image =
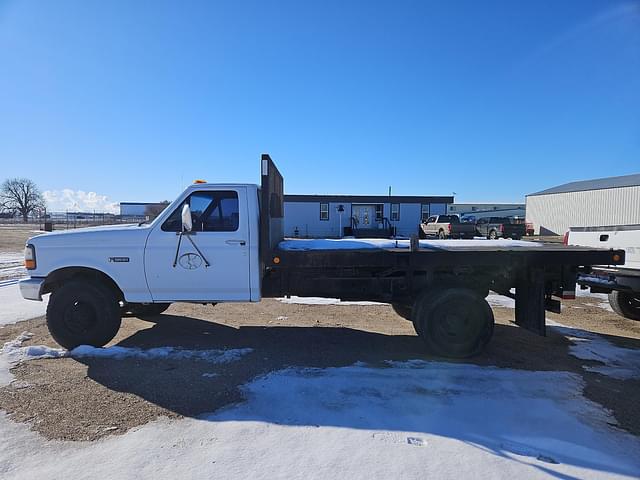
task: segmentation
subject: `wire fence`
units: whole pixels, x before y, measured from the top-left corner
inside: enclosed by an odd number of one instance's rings
[[[145,222],[153,219],[153,216],[145,215],[117,215],[109,213],[89,212],[48,212],[44,215],[30,216],[26,221],[20,216],[16,215],[12,217],[8,216],[0,217],[0,224],[5,225],[27,225],[38,226],[42,230],[69,229],[93,226],[125,224]]]

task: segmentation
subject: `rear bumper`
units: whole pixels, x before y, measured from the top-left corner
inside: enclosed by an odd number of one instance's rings
[[[42,301],[42,287],[44,283],[45,279],[43,278],[27,278],[19,281],[19,285],[21,294],[24,299]]]

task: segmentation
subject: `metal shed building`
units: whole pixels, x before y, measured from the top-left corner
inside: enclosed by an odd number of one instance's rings
[[[640,174],[573,182],[565,184],[535,193],[526,196],[526,221],[532,223],[536,234],[547,235],[563,235],[570,227],[589,226],[602,226],[640,224]]]

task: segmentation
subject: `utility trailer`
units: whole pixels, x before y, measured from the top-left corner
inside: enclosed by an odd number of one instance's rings
[[[31,276],[19,282],[23,298],[42,301],[42,294],[51,293],[47,311],[47,325],[54,339],[68,349],[83,344],[103,346],[116,336],[123,316],[134,315],[143,318],[161,313],[173,302],[205,303],[259,301],[264,297],[279,297],[288,295],[337,297],[346,300],[389,301],[400,315],[411,320],[430,352],[443,356],[464,357],[479,353],[492,337],[494,320],[492,311],[485,298],[490,290],[516,299],[515,317],[517,325],[541,335],[545,335],[545,310],[560,312],[560,298],[574,298],[577,274],[593,265],[618,265],[624,263],[624,250],[578,247],[503,240],[372,240],[298,240],[284,240],[284,180],[268,154],[261,157],[261,185],[196,183],[190,186],[150,224],[88,228],[41,235],[28,240],[25,250],[25,264]]]

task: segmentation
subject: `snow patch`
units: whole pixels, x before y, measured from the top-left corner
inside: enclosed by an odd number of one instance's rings
[[[287,239],[280,242],[278,247],[282,250],[295,251],[325,250],[376,249],[401,248],[406,249],[410,248],[410,241],[403,239],[394,240],[392,239],[362,239],[347,238],[343,239]],[[429,249],[448,249],[475,247],[511,247],[544,248],[542,244],[535,242],[505,239],[489,240],[482,238],[483,239],[463,240],[419,240],[420,248]]]
[[[48,301],[49,295],[45,295],[42,302],[29,300],[26,300],[21,296],[18,283],[0,284],[0,325],[4,325],[11,324],[45,315]]]
[[[603,366],[582,366],[585,370],[599,373],[604,375],[623,380],[634,378],[640,378],[640,350],[616,346],[601,335],[587,331],[570,327],[547,319],[547,324],[571,340],[570,354],[582,360],[592,360],[600,362]]]
[[[315,297],[305,297],[291,296],[289,297],[285,297],[277,298],[281,303],[288,304],[315,305],[329,305],[352,306],[356,305],[359,306],[389,305],[386,303],[368,301],[343,301],[337,298]]]
[[[514,309],[515,307],[515,300],[509,297],[493,293],[491,293],[486,297],[486,301],[493,307],[509,308]]]
[[[426,472],[435,479],[475,478],[480,471],[486,478],[604,478],[637,477],[640,472],[640,441],[630,434],[610,427],[611,415],[579,394],[583,386],[580,376],[564,372],[531,372],[458,364],[416,361],[391,363],[386,369],[357,366],[321,369],[303,368],[282,370],[254,380],[245,386],[246,402],[198,419],[160,420],[131,431],[96,442],[60,442],[43,440],[26,425],[11,422],[6,416],[0,416],[0,462],[3,479],[48,478],[96,478],[127,479],[133,471],[138,479],[177,478],[282,478],[319,479],[424,478]]]
[[[135,347],[128,347],[114,346],[103,348],[99,348],[86,345],[82,345],[70,351],[70,356],[76,358],[90,357],[97,358],[109,358],[119,360],[129,358],[136,358],[145,360],[160,359],[196,360],[214,363],[229,363],[238,360],[243,356],[253,351],[251,348],[220,350],[189,350],[170,347],[159,347],[148,349],[142,349]]]
[[[15,339],[5,343],[0,352],[0,386],[10,384],[14,378],[9,369],[18,364],[29,360],[70,357],[75,358],[107,358],[118,360],[133,358],[146,360],[159,359],[191,360],[202,361],[219,364],[224,364],[236,361],[254,350],[250,348],[232,349],[192,350],[180,349],[172,347],[160,347],[148,349],[142,349],[135,347],[129,347],[113,346],[104,348],[82,345],[70,351],[60,348],[54,348],[42,345],[21,346],[23,342],[32,338],[33,334],[28,332],[24,332]]]

